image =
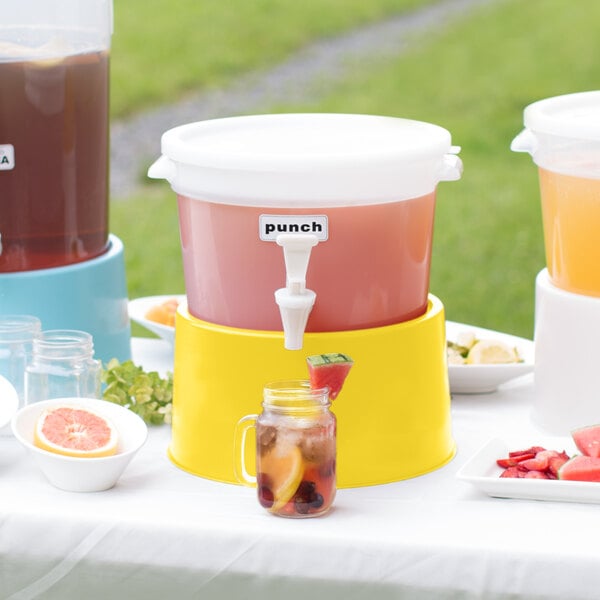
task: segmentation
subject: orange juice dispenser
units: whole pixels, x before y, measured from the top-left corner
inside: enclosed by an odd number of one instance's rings
[[[162,138],[162,156],[149,168],[150,177],[167,179],[177,195],[187,304],[179,308],[176,320],[172,441],[168,452],[173,462],[191,473],[236,484],[232,452],[236,421],[259,410],[264,383],[276,379],[307,378],[306,356],[336,351],[351,355],[356,364],[333,408],[338,420],[338,486],[345,487],[378,484],[416,476],[443,466],[455,452],[451,431],[443,304],[428,289],[437,182],[459,179],[463,168],[448,131],[435,125],[412,120],[368,115],[328,114],[273,114],[218,119],[184,125],[166,132]]]
[[[109,85],[109,58],[113,20],[111,0],[21,0],[3,4],[0,30],[0,315],[29,314],[39,317],[44,329],[77,329],[92,333],[97,357],[107,361],[113,357],[124,359],[130,356],[129,326],[122,242],[108,231]]]
[[[546,267],[536,277],[534,386],[535,392],[534,419],[544,428],[556,434],[567,435],[575,428],[600,422],[600,378],[597,373],[600,362],[600,181],[600,90],[543,99],[526,107],[524,113],[524,129],[513,141],[511,148],[515,151],[529,153],[538,168],[546,260]]]

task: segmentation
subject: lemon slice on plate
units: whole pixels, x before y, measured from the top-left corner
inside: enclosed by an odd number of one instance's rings
[[[261,471],[268,475],[272,483],[273,503],[270,509],[273,512],[280,510],[293,496],[302,480],[304,471],[301,451],[297,446],[293,445],[283,449],[276,446],[267,454],[261,458]]]
[[[521,360],[515,348],[500,340],[484,340],[478,341],[473,345],[468,354],[466,360],[466,364],[504,364],[521,362]]]

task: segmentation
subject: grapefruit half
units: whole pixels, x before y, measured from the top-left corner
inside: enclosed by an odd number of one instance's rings
[[[117,431],[113,424],[105,417],[90,409],[71,406],[59,406],[43,411],[37,420],[34,432],[34,445],[45,450],[59,454],[76,457],[102,457],[114,455],[117,451],[118,439]]]

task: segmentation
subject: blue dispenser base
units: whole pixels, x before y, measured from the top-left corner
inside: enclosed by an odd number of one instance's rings
[[[0,315],[17,314],[31,314],[40,318],[43,330],[58,329],[75,329],[89,332],[94,338],[95,357],[106,363],[113,358],[123,361],[131,358],[131,337],[125,271],[123,243],[115,236],[111,235],[109,239],[109,250],[102,255],[93,259],[68,266],[13,273],[0,273]]]

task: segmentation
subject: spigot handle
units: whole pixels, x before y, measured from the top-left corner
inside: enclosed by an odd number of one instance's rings
[[[315,234],[295,233],[286,233],[277,235],[276,241],[278,245],[283,247],[286,270],[286,287],[275,291],[275,298],[280,310],[285,340],[285,349],[296,350],[302,349],[302,341],[308,318],[314,304],[316,295],[313,291],[306,289],[306,274],[312,248],[319,243]]]
[[[304,289],[306,280],[306,274],[312,248],[318,244],[318,239],[316,235],[305,233],[284,233],[278,235],[276,239],[277,244],[283,247],[286,270],[286,285],[292,293],[299,293]]]

